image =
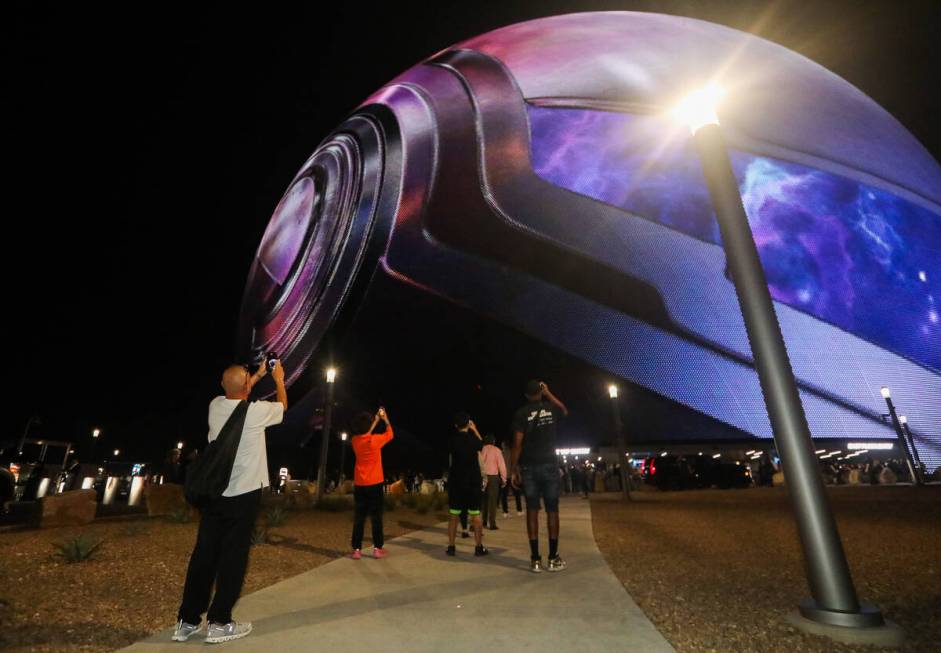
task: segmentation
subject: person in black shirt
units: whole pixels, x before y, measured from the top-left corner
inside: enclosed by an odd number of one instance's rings
[[[482,437],[468,414],[462,412],[455,416],[456,433],[452,436],[449,446],[451,457],[451,465],[448,480],[449,505],[448,544],[446,552],[448,556],[455,556],[455,542],[458,520],[463,510],[471,517],[476,545],[475,556],[488,555],[488,551],[482,544],[482,522],[480,513],[481,497],[481,479],[478,455],[483,446]]]
[[[514,437],[511,480],[515,487],[522,485],[526,499],[527,519],[527,529],[531,550],[531,571],[541,572],[543,567],[538,545],[538,527],[540,503],[541,498],[546,510],[549,547],[548,571],[562,571],[567,565],[558,554],[560,477],[556,455],[556,425],[561,417],[567,416],[568,411],[564,404],[551,393],[544,382],[533,380],[527,383],[525,394],[528,402],[515,413],[512,426]]]

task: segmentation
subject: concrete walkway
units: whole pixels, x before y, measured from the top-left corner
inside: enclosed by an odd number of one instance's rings
[[[253,622],[254,630],[248,637],[224,644],[225,651],[277,653],[328,651],[358,652],[395,651],[450,653],[465,651],[611,652],[616,651],[650,653],[674,651],[632,600],[602,558],[593,537],[589,502],[577,499],[562,500],[560,552],[569,567],[563,572],[534,574],[529,571],[525,517],[498,518],[499,531],[485,531],[485,544],[492,554],[484,559],[473,557],[473,539],[458,540],[458,557],[445,557],[446,535],[445,523],[388,541],[389,558],[340,559],[241,598],[234,611],[235,619]],[[180,652],[205,644],[202,633],[183,643],[172,643],[169,630],[122,650],[137,653]],[[408,519],[402,510],[386,514],[386,520]],[[543,531],[540,546],[546,547]]]

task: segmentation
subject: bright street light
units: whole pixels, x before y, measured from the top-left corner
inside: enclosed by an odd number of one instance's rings
[[[341,441],[346,441],[348,437],[348,433],[346,432],[341,432],[340,437]]]
[[[884,399],[888,399],[891,397],[891,393],[890,389],[886,386],[882,386],[880,390],[881,394]]]
[[[184,443],[183,441],[179,441],[177,444],[177,448],[178,450],[182,450],[184,445]]]
[[[613,384],[612,384],[608,386],[608,390],[609,396],[610,398],[615,399],[618,397],[618,386]]]
[[[115,449],[113,452],[113,455],[116,457],[120,455],[120,451],[119,449]]]
[[[899,420],[902,425],[907,424],[907,416],[905,415],[899,415]]]
[[[326,370],[326,377],[327,383],[334,383],[336,378],[337,372],[336,368],[331,367]]]
[[[101,432],[100,429],[96,428],[92,431],[92,434],[93,438],[98,438]]]

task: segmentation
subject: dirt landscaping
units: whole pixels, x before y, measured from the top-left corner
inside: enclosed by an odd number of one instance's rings
[[[876,648],[844,645],[796,631],[782,618],[808,595],[795,528],[784,487],[743,490],[635,493],[633,503],[621,503],[615,495],[596,495],[591,499],[595,538],[608,563],[641,608],[680,653],[734,652],[872,652]],[[941,486],[919,487],[832,487],[829,492],[860,599],[879,605],[885,615],[903,628],[908,638],[902,650],[914,652],[941,651]]]
[[[196,522],[179,523],[163,518],[99,521],[87,526],[17,531],[0,534],[0,649],[6,653],[66,653],[112,651],[174,624],[189,554],[196,540]],[[253,547],[243,594],[252,592],[325,563],[348,552],[352,515],[350,510],[335,512],[307,510],[290,512],[284,525],[270,529],[268,542]],[[386,536],[391,538],[447,519],[438,509],[421,514],[401,505],[385,515]],[[86,534],[103,541],[92,560],[70,564],[57,555],[53,544]]]

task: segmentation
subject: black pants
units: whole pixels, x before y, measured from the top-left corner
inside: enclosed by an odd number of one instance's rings
[[[501,480],[499,475],[487,475],[487,483],[482,504],[483,504],[482,517],[483,524],[492,527],[496,527],[496,515],[498,500],[501,490]]]
[[[508,513],[508,494],[512,491],[515,497],[516,511],[520,512],[522,511],[521,496],[521,492],[519,489],[512,487],[510,482],[508,481],[506,485],[501,488],[500,499],[501,499],[502,509],[504,513]]]
[[[365,520],[367,515],[371,516],[372,538],[374,547],[382,548],[384,543],[383,524],[384,496],[383,498],[383,484],[374,484],[376,485],[354,487],[354,524],[351,543],[353,549],[361,549],[364,531]]]
[[[203,613],[208,610],[207,621],[217,623],[232,622],[231,611],[239,597],[245,576],[252,534],[261,496],[261,489],[233,497],[221,497],[202,511],[196,544],[190,558],[181,605],[178,612],[178,618],[189,624],[199,624]],[[210,594],[214,583],[216,591],[210,607]]]

